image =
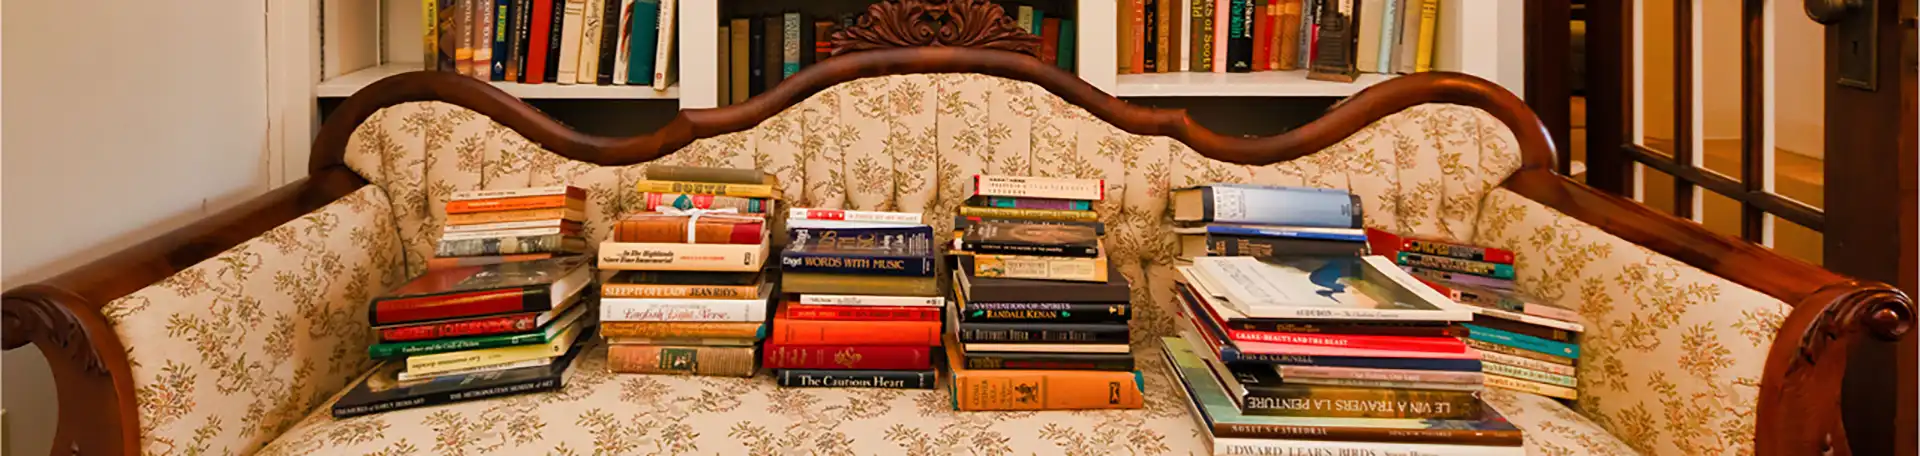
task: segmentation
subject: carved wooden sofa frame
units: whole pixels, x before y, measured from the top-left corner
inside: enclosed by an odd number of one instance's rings
[[[856,29],[860,36],[836,35],[838,56],[802,71],[765,93],[734,106],[685,110],[655,133],[628,137],[604,137],[578,133],[486,83],[446,73],[411,73],[377,82],[342,103],[323,125],[313,145],[308,177],[202,220],[40,282],[11,289],[4,293],[4,348],[13,349],[32,343],[44,352],[58,386],[59,419],[54,454],[134,455],[140,451],[139,416],[127,351],[102,314],[103,306],[368,185],[342,161],[350,135],[360,123],[382,108],[413,101],[443,101],[481,113],[564,157],[608,166],[649,162],[699,139],[745,130],[833,85],[873,76],[925,73],[977,73],[1033,83],[1128,133],[1172,137],[1208,158],[1234,163],[1262,165],[1294,159],[1329,147],[1377,119],[1426,102],[1463,105],[1489,112],[1516,135],[1524,161],[1501,186],[1619,237],[1793,305],[1767,355],[1757,403],[1757,454],[1848,453],[1840,403],[1849,352],[1865,344],[1887,350],[1913,326],[1913,304],[1907,295],[1886,285],[1845,277],[1596,190],[1553,172],[1554,151],[1542,124],[1522,101],[1494,84],[1469,76],[1437,73],[1409,75],[1374,86],[1337,105],[1318,120],[1282,135],[1252,138],[1221,135],[1197,124],[1181,110],[1144,108],[1107,95],[1069,73],[1031,58],[1035,40],[1029,35],[994,32],[995,21],[962,15],[946,19],[942,28],[873,27],[874,16],[925,14],[880,4]]]

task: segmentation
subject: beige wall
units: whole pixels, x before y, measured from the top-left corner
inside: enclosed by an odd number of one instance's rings
[[[1775,1],[1769,3],[1770,13],[1774,15],[1774,48],[1771,77],[1776,85],[1771,95],[1776,105],[1773,129],[1777,148],[1812,157],[1824,157],[1824,104],[1825,32],[1823,27],[1805,16],[1800,2]]]
[[[0,143],[0,249],[0,286],[15,287],[81,264],[266,190],[267,129],[264,2],[193,0],[16,0],[5,3],[0,23],[0,77],[5,83],[0,115],[6,119]],[[47,454],[55,420],[54,394],[45,363],[37,349],[25,348],[4,354],[4,405],[12,427],[7,444],[16,455]]]

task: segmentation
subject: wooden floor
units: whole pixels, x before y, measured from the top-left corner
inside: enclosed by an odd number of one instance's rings
[[[1776,148],[1773,168],[1775,192],[1818,208],[1824,208],[1824,159]],[[1823,249],[1823,240],[1819,233],[1783,220],[1775,220],[1774,248],[1784,254],[1820,265]],[[1712,231],[1736,237],[1740,236],[1740,207],[1736,200],[1702,189],[1695,192],[1701,199],[1700,221]],[[1741,157],[1742,140],[1738,138],[1703,140],[1702,161],[1706,169],[1743,181]],[[1573,97],[1570,103],[1571,110],[1570,155],[1576,179],[1583,180],[1586,157],[1586,110],[1584,97]],[[1641,167],[1643,178],[1643,202],[1663,212],[1674,214],[1674,178],[1649,168]],[[1672,139],[1648,138],[1643,144],[1654,150],[1671,151]]]

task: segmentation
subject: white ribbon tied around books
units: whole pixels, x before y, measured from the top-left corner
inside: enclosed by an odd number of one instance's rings
[[[702,209],[681,209],[669,207],[662,207],[658,210],[664,214],[672,216],[688,216],[688,221],[686,227],[686,243],[696,243],[696,233],[695,228],[700,217],[706,214],[726,214],[735,215],[739,214],[738,208]]]

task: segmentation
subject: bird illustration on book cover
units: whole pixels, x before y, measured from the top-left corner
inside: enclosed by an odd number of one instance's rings
[[[1354,292],[1351,282],[1359,265],[1356,257],[1325,257],[1303,256],[1295,257],[1261,258],[1263,262],[1304,273],[1314,295],[1326,298],[1326,302],[1320,304],[1326,306],[1351,306],[1359,299],[1364,299],[1364,296]],[[1372,304],[1364,307],[1374,307]]]

